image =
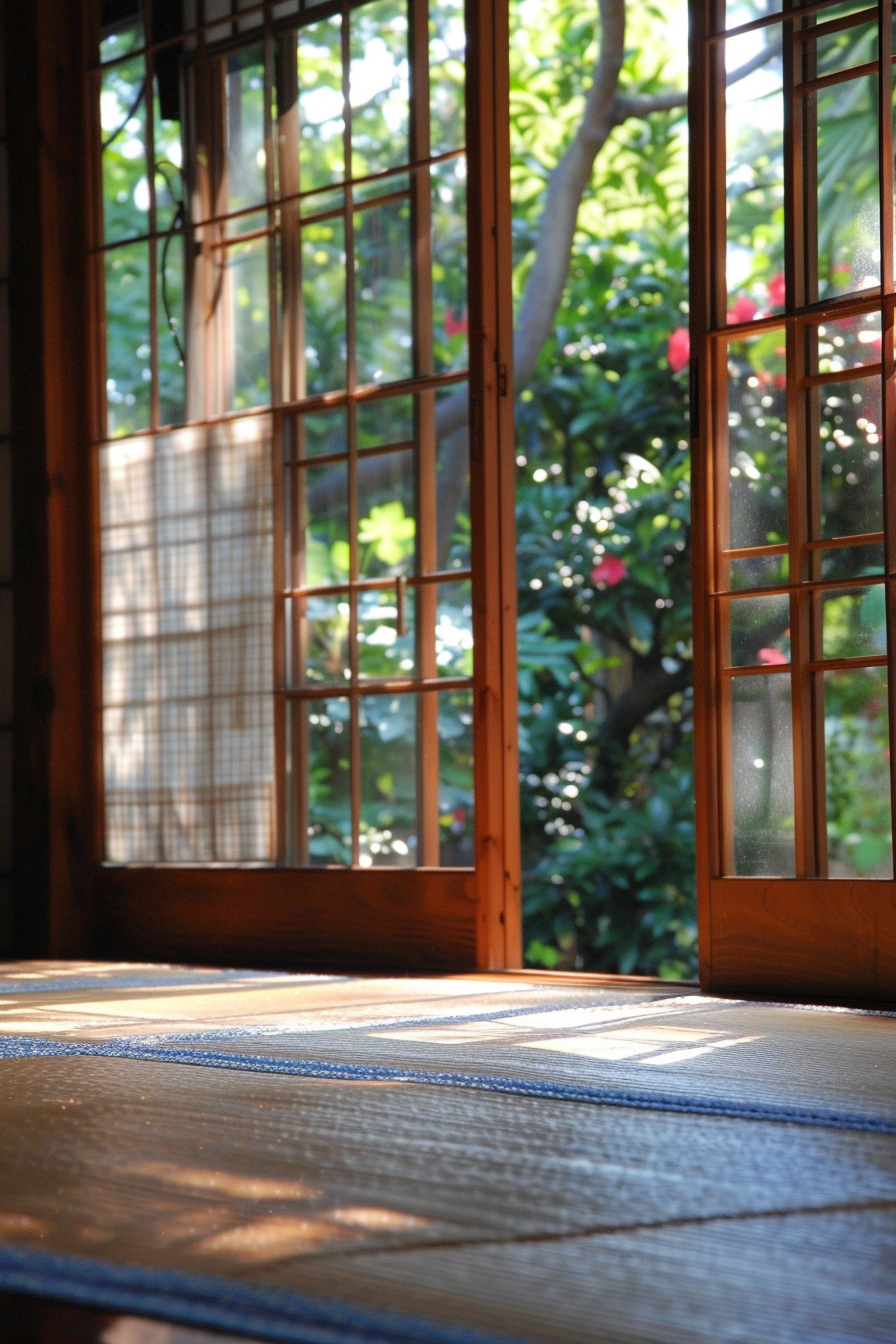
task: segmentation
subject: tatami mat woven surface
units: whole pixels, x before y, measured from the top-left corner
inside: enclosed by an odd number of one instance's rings
[[[0,1287],[71,1294],[80,1283],[87,1300],[285,1341],[460,1340],[458,1331],[535,1341],[896,1341],[896,1019],[879,1014],[739,1003],[662,990],[562,988],[516,979],[377,980],[227,974],[164,968],[7,967],[0,979],[0,1180]],[[318,1065],[342,1071],[344,1076],[312,1077]],[[542,1092],[511,1092],[529,1081]]]

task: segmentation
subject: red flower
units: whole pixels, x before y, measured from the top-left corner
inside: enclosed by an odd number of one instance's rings
[[[779,272],[770,280],[767,286],[768,295],[771,306],[779,308],[785,306],[785,297],[786,291],[784,274]]]
[[[591,575],[592,582],[601,583],[610,587],[614,586],[627,577],[628,572],[625,563],[616,556],[604,556],[594,568]]]
[[[738,324],[752,321],[757,311],[757,305],[747,296],[743,295],[734,302],[728,314],[728,324]]]
[[[465,309],[459,310],[457,319],[452,308],[447,310],[445,321],[445,332],[448,339],[452,339],[456,335],[466,335],[468,331],[468,317]]]
[[[688,365],[690,357],[689,329],[681,327],[672,332],[668,344],[668,362],[673,372],[679,372]]]
[[[788,657],[779,651],[771,648],[761,648],[758,653],[760,663],[766,665],[786,665],[789,661]]]

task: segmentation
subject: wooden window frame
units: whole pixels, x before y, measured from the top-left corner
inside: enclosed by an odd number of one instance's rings
[[[33,593],[32,638],[17,650],[16,720],[18,733],[16,842],[18,952],[283,966],[414,971],[493,969],[521,964],[516,722],[514,487],[510,270],[509,148],[506,3],[467,1],[467,118],[479,131],[468,146],[469,238],[470,416],[475,732],[476,863],[473,869],[302,869],[212,866],[114,866],[102,864],[97,483],[89,449],[101,411],[87,390],[98,385],[96,342],[82,337],[100,328],[102,303],[86,263],[95,204],[84,170],[94,118],[85,78],[97,50],[91,0],[71,0],[62,9],[50,0],[37,0],[28,15],[6,5],[8,50],[26,55],[13,71],[12,90],[24,127],[31,109],[35,129],[11,146],[11,175],[37,174],[37,198],[13,204],[13,246],[21,249],[17,311],[25,312],[41,294],[40,327],[16,343],[22,380],[14,396],[13,437],[17,450],[16,512],[40,535],[16,538],[16,553],[47,557],[21,591]]]
[[[726,226],[725,69],[724,60],[725,0],[693,0],[690,63],[692,258],[691,306],[694,605],[698,891],[701,984],[711,991],[828,999],[885,1001],[896,997],[896,881],[826,877],[826,853],[816,833],[824,834],[824,795],[817,761],[823,742],[815,685],[821,652],[809,637],[805,616],[818,572],[812,556],[808,446],[805,440],[788,449],[790,575],[793,640],[794,753],[796,806],[796,878],[732,876],[729,730],[725,712],[724,599],[720,600],[727,485],[725,380],[728,298],[725,273]],[[800,117],[802,86],[794,59],[791,88],[785,72],[784,107],[788,293],[785,313],[744,330],[780,328],[787,330],[789,441],[804,437],[800,398],[809,383],[804,356],[806,323],[873,308],[876,295],[820,301],[808,282],[810,249],[815,247],[814,192],[806,191]],[[881,210],[882,275],[877,307],[883,312],[883,485],[891,742],[894,731],[896,530],[893,485],[895,423],[893,342],[894,296],[892,210]],[[891,7],[882,2],[877,9],[881,30],[879,109],[881,202],[893,198]],[[783,4],[784,15],[820,11],[821,5]],[[860,373],[874,375],[871,364]]]

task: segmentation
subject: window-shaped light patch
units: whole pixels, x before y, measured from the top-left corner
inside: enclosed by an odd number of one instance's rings
[[[734,874],[740,876],[791,876],[795,873],[793,756],[791,716],[791,686],[789,673],[771,673],[763,675],[738,676],[731,679],[731,771],[730,782],[733,818]]]
[[[750,73],[727,85],[726,151],[728,321],[739,322],[783,310],[785,299],[784,266],[784,192],[782,59],[779,33],[772,28],[731,39],[724,45],[728,75],[742,70],[769,47],[772,55]]]
[[[893,869],[886,669],[877,667],[845,672],[832,672],[823,674],[825,767],[829,875],[835,877],[893,878]]]
[[[728,346],[728,473],[729,548],[738,548],[780,543],[787,538],[787,461],[785,331],[775,330],[732,342]]]

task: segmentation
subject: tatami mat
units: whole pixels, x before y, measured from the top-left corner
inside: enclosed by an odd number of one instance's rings
[[[460,1341],[469,1333],[525,1341],[627,1341],[768,1344],[896,1341],[896,1175],[895,1020],[889,1016],[703,999],[688,990],[559,987],[516,979],[380,980],[227,976],[162,969],[154,992],[140,967],[105,969],[102,984],[83,966],[76,986],[56,969],[30,991],[0,998],[0,1286],[275,1340],[328,1344],[381,1340]],[[731,1102],[729,1113],[676,1110],[676,1102],[700,1097]],[[513,1094],[501,1086],[528,1079],[558,1087],[558,1096]],[[303,1063],[348,1071],[331,1079],[265,1069]],[[820,1122],[792,1124],[774,1116],[771,1105],[819,1112]],[[638,1097],[669,1096],[659,1110],[619,1104],[623,1084]],[[496,1083],[480,1090],[462,1081],[473,1070]],[[855,1129],[830,1127],[822,1115],[852,1117]],[[51,1049],[113,1053],[39,1057]],[[127,1051],[157,1050],[156,1058],[120,1057]],[[187,1047],[199,1066],[174,1060]],[[748,1115],[764,1097],[761,1124]],[[617,1104],[599,1104],[602,1088]]]

